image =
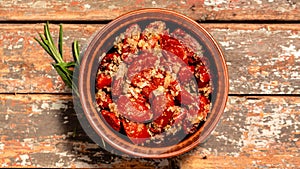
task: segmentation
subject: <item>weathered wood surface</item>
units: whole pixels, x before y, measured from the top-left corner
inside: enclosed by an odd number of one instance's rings
[[[300,0],[177,0],[173,1],[153,0],[120,1],[68,0],[63,1],[47,0],[28,1],[12,0],[10,1],[0,1],[0,167],[43,167],[132,168],[181,168],[185,169],[214,168],[295,168],[300,166],[300,25]],[[127,12],[142,8],[164,8],[180,12],[198,21],[205,21],[202,25],[213,35],[223,48],[229,72],[230,86],[230,94],[224,114],[217,128],[207,141],[189,152],[178,157],[167,159],[133,159],[110,154],[91,141],[81,127],[74,111],[70,90],[66,89],[61,80],[51,66],[52,59],[40,48],[33,38],[43,31],[42,24],[37,24],[47,20],[64,23],[65,55],[69,60],[71,43],[78,38],[82,49],[87,45],[91,37],[109,21]],[[57,39],[58,31],[58,26],[51,23],[51,29]]]
[[[68,0],[60,1],[52,0],[48,1],[44,0],[32,1],[27,1],[11,0],[9,1],[0,1],[0,20],[5,21],[12,21],[47,20],[78,20],[87,21],[110,20],[120,15],[130,11],[142,8],[164,8],[177,11],[191,17],[196,20],[279,20],[292,20],[290,21],[299,20],[300,7],[300,2],[297,0],[221,0],[177,0],[173,1],[155,0],[140,0],[122,1],[104,0],[100,1],[88,0]]]
[[[230,94],[300,94],[300,24],[201,24],[211,33],[224,49],[225,57],[228,66],[230,79]],[[38,33],[42,33],[42,24],[0,24],[0,31],[0,93],[67,93],[71,91],[66,90],[62,82],[55,71],[51,66],[52,60],[33,39],[38,36]],[[102,25],[79,25],[65,24],[64,29],[65,41],[64,45],[66,55],[70,57],[71,45],[74,39],[78,39],[83,49],[91,38],[89,38],[104,26]],[[58,26],[51,24],[51,29],[57,38],[58,33]]]
[[[72,99],[70,95],[36,94],[19,94],[15,95],[11,94],[1,94],[0,99],[0,161],[1,167],[19,166],[44,167],[98,167],[129,168],[133,167],[148,168],[174,168],[176,167],[193,169],[194,168],[225,168],[229,167],[246,168],[263,168],[267,167],[284,168],[295,168],[300,165],[300,97],[278,97],[262,96],[240,97],[230,96],[228,102],[227,106],[221,121],[215,131],[206,142],[197,147],[192,151],[177,157],[169,159],[160,159],[156,160],[148,159],[133,159],[111,155],[92,142],[82,130],[76,117],[75,111],[72,108]]]

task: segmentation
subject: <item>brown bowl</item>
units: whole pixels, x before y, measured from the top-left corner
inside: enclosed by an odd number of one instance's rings
[[[86,131],[87,133],[91,131],[96,134],[91,138],[97,143],[101,145],[100,140],[102,139],[112,147],[122,153],[134,156],[148,158],[165,158],[179,155],[192,149],[200,143],[206,140],[206,139],[215,128],[219,121],[223,113],[228,95],[228,78],[227,69],[222,51],[221,50],[217,43],[207,31],[195,21],[181,14],[172,11],[161,9],[144,9],[131,12],[121,16],[109,23],[101,30],[97,33],[87,48],[87,49],[81,62],[79,76],[79,84],[80,100],[87,123],[82,125],[88,125],[92,128]],[[195,38],[204,47],[204,56],[208,63],[207,65],[211,74],[212,88],[213,88],[211,96],[211,111],[208,116],[207,119],[200,129],[190,136],[177,144],[164,147],[147,147],[134,144],[123,138],[109,127],[105,121],[99,116],[95,99],[95,81],[99,64],[102,58],[102,54],[108,51],[112,46],[116,36],[123,32],[127,26],[137,23],[142,24],[157,20],[165,22],[171,27],[175,28],[177,27],[183,29]]]

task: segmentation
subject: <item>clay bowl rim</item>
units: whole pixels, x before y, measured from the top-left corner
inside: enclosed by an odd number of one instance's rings
[[[166,158],[179,155],[189,151],[194,148],[206,139],[216,127],[224,111],[228,97],[229,83],[227,68],[222,50],[218,44],[210,34],[199,24],[190,18],[182,14],[170,10],[155,8],[151,8],[147,9],[143,9],[132,11],[118,17],[109,23],[96,34],[88,46],[81,61],[78,84],[80,96],[80,100],[84,114],[93,130],[110,145],[117,150],[135,157],[152,158]],[[94,90],[95,82],[95,66],[93,66],[97,61],[97,66],[102,57],[99,60],[99,51],[102,46],[109,36],[121,29],[122,26],[132,24],[136,22],[133,18],[137,18],[138,22],[144,19],[149,19],[148,17],[155,19],[164,21],[168,20],[174,22],[174,18],[181,20],[183,25],[191,25],[192,28],[187,28],[195,33],[199,39],[203,39],[207,40],[202,42],[207,46],[212,54],[212,59],[217,60],[214,64],[216,64],[216,70],[218,81],[216,82],[212,80],[217,86],[217,95],[215,98],[215,102],[211,109],[210,116],[201,128],[191,136],[178,144],[172,146],[156,148],[139,146],[132,144],[116,136],[106,124],[97,114],[95,103],[95,88]],[[106,40],[102,40],[103,36]]]

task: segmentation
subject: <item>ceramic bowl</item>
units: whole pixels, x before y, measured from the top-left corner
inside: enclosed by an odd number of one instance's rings
[[[205,141],[217,125],[223,113],[226,103],[228,95],[228,78],[227,69],[222,51],[218,44],[208,32],[203,27],[193,20],[183,15],[176,12],[162,9],[143,9],[130,12],[117,18],[109,23],[96,34],[88,46],[82,59],[80,67],[79,78],[79,84],[80,100],[85,117],[88,121],[84,125],[88,125],[90,129],[85,132],[91,132],[95,133],[92,138],[96,143],[101,144],[99,140],[104,140],[108,145],[119,152],[136,157],[151,158],[165,158],[179,155],[191,150],[201,143]],[[144,25],[154,21],[164,21],[170,29],[182,28],[192,36],[202,45],[208,68],[211,74],[212,87],[211,102],[211,111],[208,115],[207,119],[201,127],[194,133],[177,144],[167,146],[151,147],[136,145],[125,139],[111,129],[99,114],[95,99],[95,81],[99,64],[102,58],[102,54],[108,51],[113,45],[115,38],[129,26],[135,24]],[[82,128],[87,128],[86,126]]]

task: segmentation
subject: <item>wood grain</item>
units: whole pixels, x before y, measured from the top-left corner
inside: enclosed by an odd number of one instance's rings
[[[272,24],[202,24],[213,36],[219,43],[224,50],[225,56],[229,71],[230,87],[230,94],[300,94],[300,76],[299,72],[300,66],[300,28],[299,24],[283,24],[285,25]],[[42,24],[1,24],[0,27],[0,93],[69,93],[70,91],[66,89],[63,83],[51,66],[52,60],[33,39],[38,36],[38,33],[42,33]],[[105,25],[80,25],[65,24],[64,29],[65,41],[64,46],[65,56],[67,60],[71,58],[71,43],[77,38],[80,43],[83,52],[92,36]],[[56,39],[58,34],[58,26],[51,24],[50,27]]]
[[[81,128],[79,124],[72,106],[72,99],[70,95],[63,95],[33,94],[9,95],[1,94],[0,99],[0,162],[3,166],[63,167],[98,167],[129,168],[134,166],[143,168],[172,168],[176,167],[185,168],[216,168],[231,167],[262,168],[266,167],[287,168],[294,168],[300,165],[300,110],[300,97],[238,97],[230,96],[222,119],[215,131],[206,141],[192,151],[175,158],[155,160],[149,159],[134,159],[112,155],[93,143],[87,136]]]
[[[172,1],[154,0],[141,0],[121,1],[103,0],[99,1],[89,0],[72,0],[58,1],[52,0],[48,1],[44,0],[32,1],[26,1],[13,0],[9,1],[0,1],[0,20],[5,21],[10,21],[51,20],[74,20],[88,21],[111,20],[127,12],[138,9],[145,8],[163,8],[177,11],[186,15],[196,20],[230,20],[228,21],[237,20],[274,20],[295,21],[299,20],[299,1],[295,0],[284,0],[278,1],[268,0],[233,0],[229,1],[221,0],[178,0]]]

